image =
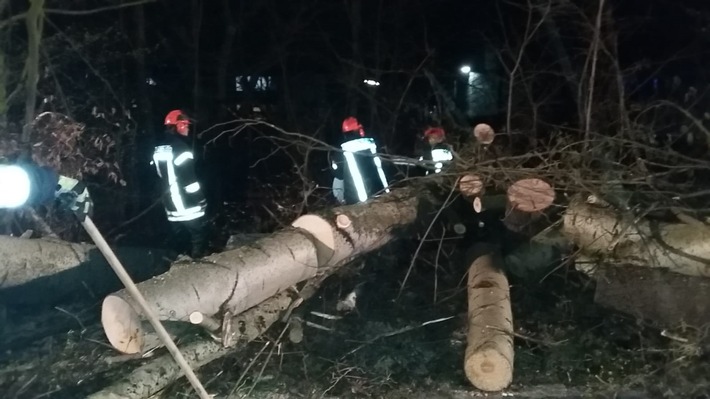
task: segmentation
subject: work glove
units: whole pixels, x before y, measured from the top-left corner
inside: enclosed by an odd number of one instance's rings
[[[70,178],[60,175],[57,188],[55,195],[63,208],[67,209],[73,212],[80,222],[84,221],[87,215],[90,216],[93,210],[93,203],[85,184],[75,179]]]
[[[344,180],[336,178],[334,178],[333,181],[332,191],[333,195],[340,204],[344,204],[345,203]]]

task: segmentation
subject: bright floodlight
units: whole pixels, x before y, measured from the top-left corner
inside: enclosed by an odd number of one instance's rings
[[[0,166],[0,182],[2,182],[2,190],[0,190],[0,207],[5,208],[12,208],[21,206],[29,199],[31,189],[29,175],[21,167],[10,165]]]
[[[379,86],[380,84],[379,82],[371,79],[367,79],[363,81],[366,85],[373,86]]]
[[[471,67],[467,65],[465,65],[460,68],[461,73],[466,74],[470,73],[471,71]]]

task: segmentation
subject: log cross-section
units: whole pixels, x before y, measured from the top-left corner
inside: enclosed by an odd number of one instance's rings
[[[513,327],[508,280],[499,268],[502,263],[499,255],[489,245],[479,244],[471,250],[475,259],[471,265],[468,274],[468,324],[467,345],[465,353],[464,368],[467,377],[474,386],[485,391],[499,391],[505,388],[512,382],[514,353],[513,346]]]

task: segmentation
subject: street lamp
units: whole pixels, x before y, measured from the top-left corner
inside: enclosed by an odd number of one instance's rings
[[[381,83],[377,81],[372,79],[367,79],[363,81],[365,82],[364,83],[369,86],[379,86],[380,84]]]
[[[463,74],[469,74],[471,71],[471,67],[469,65],[465,65],[460,68],[460,72]]]

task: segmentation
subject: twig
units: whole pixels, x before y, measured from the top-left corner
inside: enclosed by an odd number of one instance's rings
[[[158,199],[152,204],[147,208],[135,216],[129,219],[120,225],[116,227],[109,231],[106,235],[111,236],[117,231],[121,229],[134,222],[145,215],[155,207],[162,202],[162,199]]]
[[[434,225],[438,219],[441,213],[448,205],[451,198],[456,190],[458,184],[454,184],[451,189],[443,205],[439,209],[431,222],[428,227],[415,252],[412,257],[409,267],[401,285],[397,297],[394,299],[399,299],[403,291],[407,281],[412,271],[418,255],[422,248],[426,238],[429,234]]]
[[[604,5],[605,0],[599,0],[599,6],[595,26],[593,45],[592,62],[589,81],[588,94],[585,117],[585,153],[588,148],[590,136],[590,132],[592,113],[592,107],[597,64],[600,38],[601,24]]]
[[[385,333],[380,334],[369,340],[363,343],[359,346],[343,355],[342,357],[348,356],[352,354],[366,346],[382,338],[390,337],[412,331],[428,325],[434,324],[442,322],[447,321],[454,318],[456,316],[449,316],[424,322],[418,325],[404,327],[397,330]]]
[[[55,309],[75,319],[78,323],[83,331],[87,330],[86,329],[79,317],[64,309],[58,306],[55,306]]]

